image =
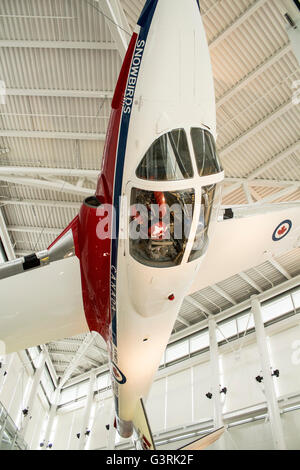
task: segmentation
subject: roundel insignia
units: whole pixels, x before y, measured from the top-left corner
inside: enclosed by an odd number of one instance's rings
[[[122,372],[120,370],[115,364],[112,364],[112,373],[115,380],[121,385],[126,383],[126,378]]]
[[[292,227],[292,223],[291,220],[285,220],[278,225],[274,231],[272,237],[273,241],[278,241],[282,239],[288,234]]]

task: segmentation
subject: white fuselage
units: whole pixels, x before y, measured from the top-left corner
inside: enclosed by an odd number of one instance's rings
[[[133,101],[128,132],[122,187],[122,196],[126,196],[129,202],[132,187],[152,191],[172,191],[195,189],[195,209],[193,221],[184,256],[181,264],[170,268],[152,268],[139,263],[130,255],[128,237],[122,235],[128,233],[128,220],[126,206],[124,199],[121,206],[120,227],[120,237],[118,243],[116,296],[117,302],[117,345],[111,345],[114,362],[127,381],[122,384],[115,382],[114,387],[118,403],[118,416],[121,421],[132,422],[136,404],[140,398],[146,398],[169,338],[184,298],[187,294],[201,266],[202,258],[192,262],[187,262],[192,247],[201,208],[201,187],[220,182],[223,178],[223,171],[217,174],[199,177],[190,134],[190,127],[209,128],[211,133],[216,137],[216,120],[215,101],[212,72],[207,42],[197,2],[196,0],[159,0],[157,4],[145,44],[141,43],[144,49]],[[194,177],[189,179],[163,182],[142,180],[136,177],[136,170],[146,151],[160,135],[177,128],[185,129],[193,165]],[[126,98],[122,113],[126,111]],[[173,293],[174,300],[167,299]],[[209,230],[213,229],[212,222]]]

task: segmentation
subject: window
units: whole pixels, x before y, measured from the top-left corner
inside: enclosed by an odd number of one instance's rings
[[[253,316],[249,311],[247,314],[239,316],[237,319],[238,327],[238,334],[242,334],[243,333],[247,330],[248,331],[253,328],[254,328],[254,321]]]
[[[139,165],[136,172],[136,176],[141,179],[157,181],[176,181],[194,177],[193,174],[192,164],[189,151],[186,134],[184,129],[176,129],[158,138],[151,146]]]
[[[47,365],[45,365],[45,368],[42,374],[41,378],[41,382],[42,384],[46,395],[49,400],[50,401],[55,388],[54,384],[48,369]]]
[[[63,405],[72,401],[75,401],[80,399],[87,395],[88,392],[89,380],[85,380],[74,385],[67,387],[63,389],[62,390],[60,397],[60,405]]]
[[[198,171],[200,176],[205,176],[215,174],[221,172],[222,170],[217,154],[216,149],[215,142],[213,137],[211,133],[203,129],[199,128],[191,128],[191,135]]]
[[[208,246],[208,236],[207,234],[213,206],[216,190],[216,185],[211,185],[202,188],[202,195],[201,202],[200,215],[193,245],[192,250],[189,257],[189,262],[197,259],[205,253]]]
[[[217,333],[217,341],[220,342],[226,341],[226,339],[230,338],[237,335],[237,325],[236,320],[232,320],[221,324],[219,324],[218,323],[216,335]]]
[[[295,308],[299,308],[300,306],[300,290],[297,291],[292,294],[293,300],[295,307]]]
[[[189,344],[188,340],[186,340],[167,347],[166,352],[166,363],[167,363],[171,362],[188,355],[189,353]]]
[[[197,335],[190,338],[190,352],[193,353],[202,349],[209,347],[209,335],[208,330],[207,330]]]
[[[149,191],[133,188],[131,195],[131,211],[129,227],[130,253],[133,258],[144,265],[154,267],[172,267],[180,264],[183,258],[192,222],[195,198],[195,194],[193,189],[169,192],[153,191]]]
[[[110,386],[110,375],[108,372],[97,377],[97,390],[101,390],[106,388]]]
[[[290,295],[286,296],[285,296],[280,299],[275,301],[269,302],[262,306],[262,315],[264,323],[265,323],[275,318],[285,314],[289,312],[293,311],[293,304]]]

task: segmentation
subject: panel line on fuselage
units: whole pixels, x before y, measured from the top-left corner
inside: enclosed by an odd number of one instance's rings
[[[147,38],[157,4],[158,0],[154,0],[149,10],[148,15],[141,27],[135,46],[126,86],[118,141],[117,156],[115,164],[113,201],[115,212],[112,222],[111,253],[110,291],[111,324],[112,346],[112,357],[118,356],[115,350],[117,346],[117,270],[119,237],[120,215],[119,211],[120,207],[120,198],[122,189],[124,168],[128,134],[132,108],[137,81],[143,56]],[[118,396],[114,393],[115,397],[116,411],[118,415]],[[126,100],[127,91],[130,90],[130,105]]]

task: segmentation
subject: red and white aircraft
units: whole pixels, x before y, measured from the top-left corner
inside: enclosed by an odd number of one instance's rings
[[[185,296],[261,263],[270,256],[292,249],[297,242],[300,224],[299,205],[288,204],[242,209],[220,220],[221,184],[224,177],[215,149],[216,129],[216,115],[213,79],[208,47],[202,22],[198,0],[147,0],[131,39],[114,94],[102,165],[95,194],[84,201],[78,215],[47,250],[0,265],[0,337],[9,352],[90,331],[99,332],[106,342],[109,354],[118,433],[124,437],[130,437],[135,429],[142,447],[153,449],[154,445],[142,402],[147,396],[181,306]],[[180,236],[175,234],[174,228],[181,215],[189,228]],[[150,207],[154,204],[160,205],[159,220],[153,223]],[[147,237],[131,237],[128,232],[133,224]],[[180,209],[169,213],[169,224],[163,221],[167,208],[174,204]],[[216,433],[196,448],[204,447],[221,433]],[[115,207],[115,214],[108,219],[109,207]],[[103,230],[109,235],[103,238]]]

